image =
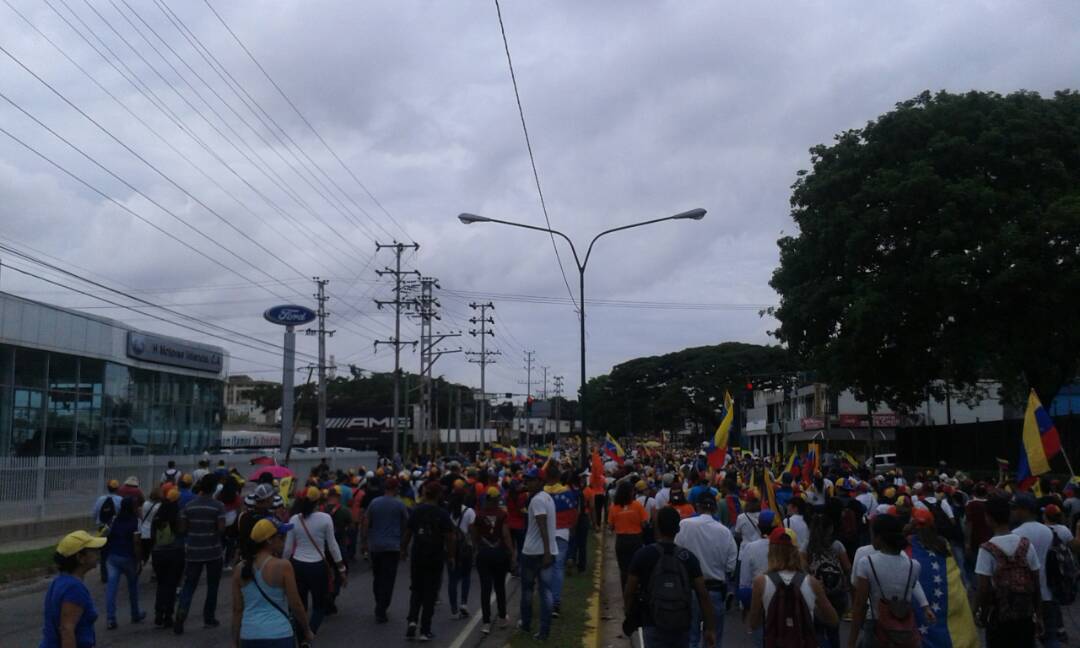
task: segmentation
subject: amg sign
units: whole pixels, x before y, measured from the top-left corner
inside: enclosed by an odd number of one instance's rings
[[[364,429],[381,428],[385,429],[391,427],[392,423],[392,416],[384,417],[327,417],[327,428],[337,429],[348,428],[360,428]],[[408,417],[402,417],[399,421],[398,427],[406,429],[409,427]]]
[[[361,450],[372,450],[389,453],[393,443],[392,432],[393,414],[391,408],[336,408],[328,412],[327,421],[327,445],[333,447],[346,447]],[[402,417],[399,422],[399,428],[406,431],[409,427],[410,421],[408,417]],[[313,424],[311,439],[317,438],[317,426]]]

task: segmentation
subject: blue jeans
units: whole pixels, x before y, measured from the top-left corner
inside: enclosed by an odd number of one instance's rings
[[[691,624],[689,635],[689,648],[700,648],[702,641],[704,619],[698,597],[692,594]],[[713,614],[716,625],[716,634],[718,638],[723,638],[724,622],[724,617],[726,610],[725,592],[709,590],[708,594],[713,610]]]
[[[134,557],[128,558],[111,555],[107,558],[108,574],[106,593],[107,620],[116,622],[117,616],[116,601],[120,580],[122,576],[126,579],[130,602],[131,614],[133,622],[142,615],[139,609],[137,561]]]
[[[543,568],[543,555],[521,555],[519,560],[521,584],[520,597],[520,621],[522,629],[528,632],[531,627],[532,615],[532,598],[534,585],[538,585],[540,601],[540,624],[539,633],[540,637],[545,639],[549,636],[552,616],[553,598],[552,586],[554,566]]]
[[[448,594],[451,612],[452,614],[458,612],[459,606],[459,591],[460,593],[460,606],[467,606],[471,582],[471,574],[473,563],[473,558],[471,554],[464,560],[455,561],[454,565],[447,564],[448,586]]]
[[[689,639],[689,632],[674,632],[660,629],[654,626],[644,626],[642,630],[647,648],[684,648],[688,645]]]
[[[555,558],[554,569],[551,586],[553,599],[553,606],[558,607],[561,603],[561,593],[565,577],[565,572],[566,564],[569,554],[569,541],[561,538],[556,538],[556,543],[558,554]]]
[[[220,582],[223,564],[223,560],[219,558],[214,560],[202,562],[186,562],[184,570],[184,580],[178,604],[178,614],[182,619],[186,618],[192,602],[195,590],[198,585],[202,570],[205,568],[207,575],[207,591],[204,603],[203,614],[204,621],[210,621],[215,619],[217,603],[218,587]]]

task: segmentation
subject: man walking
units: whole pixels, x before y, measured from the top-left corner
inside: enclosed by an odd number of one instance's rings
[[[208,473],[197,485],[197,496],[180,511],[180,533],[186,535],[184,580],[173,626],[174,634],[183,634],[185,621],[202,572],[205,568],[207,579],[207,590],[203,611],[204,628],[213,628],[221,625],[216,618],[217,595],[223,564],[223,550],[222,537],[225,527],[225,514],[224,505],[213,498],[217,483],[217,476]]]
[[[708,496],[699,496],[695,504],[697,515],[681,520],[675,544],[693,553],[699,562],[716,624],[716,634],[722,637],[727,593],[727,584],[735,571],[738,550],[731,532],[722,524],[713,519],[717,500]],[[696,598],[693,602],[689,641],[690,648],[712,648],[711,644],[703,647],[701,640],[701,628],[704,616]]]
[[[555,557],[559,551],[556,541],[556,511],[553,497],[542,490],[541,472],[534,466],[525,473],[526,487],[531,497],[528,507],[527,532],[521,552],[520,565],[521,578],[519,627],[523,632],[530,633],[532,617],[532,596],[534,586],[538,586],[540,601],[540,628],[534,639],[545,640],[549,637],[554,601],[552,588]]]
[[[414,508],[407,525],[402,543],[401,559],[406,559],[408,548],[412,544],[411,571],[411,591],[406,639],[418,638],[421,642],[434,640],[431,630],[431,623],[445,562],[449,561],[452,566],[456,550],[454,528],[449,513],[438,505],[442,494],[441,484],[437,481],[426,482],[422,491],[422,501]],[[417,624],[419,620],[419,636]]]
[[[385,492],[370,502],[362,521],[363,550],[369,554],[372,572],[376,622],[381,624],[388,621],[387,611],[391,603],[395,584],[398,564],[403,547],[402,541],[409,519],[407,507],[398,497],[399,485],[397,479],[390,477],[384,484]]]
[[[107,492],[96,500],[92,510],[92,515],[99,532],[103,535],[107,535],[107,531],[120,509],[122,500],[118,493],[120,486],[118,480],[113,479],[106,482]],[[107,547],[103,547],[99,554],[99,573],[102,583],[107,583]]]

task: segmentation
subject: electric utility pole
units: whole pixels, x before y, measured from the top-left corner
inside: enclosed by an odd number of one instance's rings
[[[325,287],[330,280],[323,280],[319,277],[313,277],[317,290],[314,296],[318,305],[317,313],[318,329],[305,329],[305,335],[318,335],[318,401],[317,410],[318,432],[318,446],[321,453],[326,451],[326,374],[327,370],[326,355],[326,337],[333,335],[335,331],[327,330],[325,325],[326,319],[329,314],[325,307],[328,298],[325,293]]]
[[[461,333],[433,333],[433,321],[442,319],[437,310],[441,305],[433,292],[440,287],[437,279],[430,277],[420,277],[419,282],[420,293],[417,315],[420,320],[421,331],[420,350],[421,374],[421,415],[424,444],[430,454],[434,454],[434,450],[438,443],[434,437],[439,431],[433,428],[433,415],[432,367],[435,361],[444,354],[461,352],[461,348],[454,350],[437,350],[436,346],[448,337],[460,337]]]
[[[403,345],[411,345],[415,348],[418,341],[401,341],[400,327],[402,311],[417,305],[415,299],[403,300],[403,289],[402,276],[414,274],[420,276],[418,271],[401,271],[401,258],[405,249],[419,250],[418,243],[404,244],[396,241],[391,244],[376,244],[376,251],[389,247],[395,251],[395,269],[386,268],[375,271],[378,276],[390,275],[394,276],[394,300],[374,300],[380,310],[387,305],[393,305],[395,312],[395,320],[394,337],[387,340],[375,340],[374,344],[377,349],[380,344],[391,344],[394,348],[393,400],[392,435],[392,453],[395,459],[399,451],[400,413],[400,350]]]
[[[555,409],[555,417],[556,421],[555,428],[555,440],[558,441],[561,433],[561,406],[563,391],[563,385],[564,377],[560,375],[554,377]]]
[[[487,365],[496,362],[492,357],[500,354],[500,351],[486,351],[486,336],[494,336],[494,331],[487,326],[494,323],[493,317],[488,314],[488,310],[494,310],[494,305],[490,302],[480,304],[473,302],[468,305],[474,310],[479,310],[479,317],[474,316],[468,321],[475,326],[479,323],[479,328],[470,329],[469,333],[475,337],[479,335],[481,346],[480,352],[465,352],[469,362],[479,364],[481,372],[479,425],[480,433],[480,450],[484,451],[484,436],[486,428],[486,407],[488,399],[486,392],[485,371]]]
[[[548,399],[548,378],[547,373],[550,366],[541,366],[543,377],[543,389],[541,398],[545,401]]]
[[[527,373],[527,379],[524,383],[518,382],[526,385],[525,421],[526,443],[531,449],[531,410],[530,401],[532,397],[531,390],[532,383],[531,378],[533,364],[535,357],[535,351],[525,351],[525,369]]]

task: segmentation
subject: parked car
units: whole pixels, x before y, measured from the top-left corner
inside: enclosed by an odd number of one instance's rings
[[[877,454],[866,460],[865,464],[869,469],[875,473],[879,473],[885,471],[896,468],[896,453],[884,453],[882,454]]]

